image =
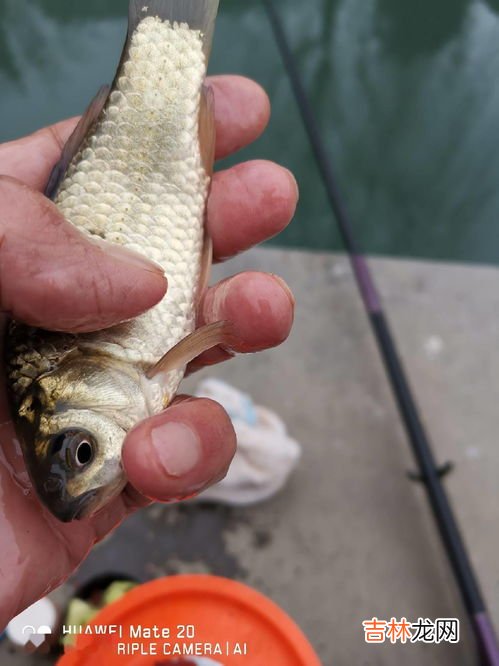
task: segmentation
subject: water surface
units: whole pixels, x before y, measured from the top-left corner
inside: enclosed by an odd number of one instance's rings
[[[333,157],[341,188],[368,252],[406,256],[499,263],[499,0],[420,0],[416,3],[392,0],[278,0],[278,6],[296,54],[327,145]],[[99,86],[112,78],[126,29],[127,0],[0,0],[0,140],[17,137],[45,124],[82,111]],[[254,77],[268,89],[275,109],[268,133],[243,155],[247,157],[264,157],[279,161],[295,171],[301,184],[302,196],[296,220],[278,242],[315,249],[338,249],[340,244],[322,187],[261,2],[223,0],[212,61],[212,72],[238,72]]]

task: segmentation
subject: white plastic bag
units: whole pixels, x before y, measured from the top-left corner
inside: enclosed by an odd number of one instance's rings
[[[198,501],[220,502],[232,505],[248,505],[257,503],[270,498],[282,489],[301,458],[301,446],[289,436],[284,423],[275,413],[263,407],[255,405],[251,397],[226,383],[220,380],[211,378],[200,382],[196,392],[196,396],[210,398],[220,403],[227,411],[235,428],[238,445],[237,452],[225,479],[200,495]]]

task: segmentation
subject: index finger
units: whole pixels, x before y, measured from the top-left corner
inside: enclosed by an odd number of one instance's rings
[[[264,90],[255,82],[244,77],[233,75],[208,77],[207,83],[213,88],[215,98],[216,144],[216,158],[220,159],[242,148],[256,140],[264,130],[270,117],[270,103]],[[18,179],[35,189],[44,190],[52,169],[59,158],[63,147],[76,126],[79,118],[75,117],[42,129],[29,136],[0,145],[0,175],[7,175]]]

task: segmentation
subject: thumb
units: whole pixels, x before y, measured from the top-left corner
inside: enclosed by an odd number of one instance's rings
[[[236,450],[236,434],[228,415],[219,404],[208,399],[192,398],[175,402],[165,411],[142,422],[127,435],[123,449],[123,463],[129,483],[142,496],[159,501],[173,501],[190,497],[222,479],[225,475]]]
[[[113,244],[99,243],[87,238],[63,218],[54,204],[44,196],[11,177],[0,176],[0,310],[27,324],[52,330],[83,332],[105,328],[136,316],[159,302],[166,292],[166,279],[161,269],[140,255]]]

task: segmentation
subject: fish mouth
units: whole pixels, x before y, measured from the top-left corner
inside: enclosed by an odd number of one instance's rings
[[[111,499],[119,494],[126,484],[126,479],[121,477],[115,483],[105,485],[85,491],[75,497],[68,492],[64,476],[52,475],[42,483],[34,484],[39,498],[42,503],[59,521],[67,523],[76,520],[82,520],[92,516],[107,504]]]
[[[44,483],[42,488],[37,488],[39,498],[46,508],[61,522],[70,522],[76,520],[80,520],[90,515],[94,512],[94,507],[99,504],[98,500],[99,490],[89,490],[76,497],[70,496],[65,489],[64,484],[61,479],[49,479]]]

